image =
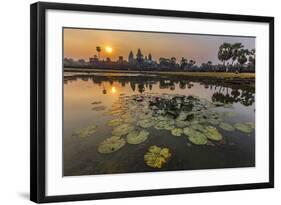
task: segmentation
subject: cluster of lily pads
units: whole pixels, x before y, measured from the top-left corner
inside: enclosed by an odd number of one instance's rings
[[[128,96],[124,95],[120,95],[118,101],[114,102],[108,113],[114,118],[106,123],[112,127],[112,136],[101,142],[98,147],[98,152],[102,154],[108,154],[119,150],[127,144],[137,145],[146,141],[150,137],[154,137],[150,135],[151,129],[162,130],[166,130],[171,133],[171,136],[179,137],[183,136],[187,138],[190,143],[197,145],[208,145],[213,142],[218,142],[224,139],[219,129],[229,132],[232,132],[236,130],[245,133],[252,133],[255,127],[254,123],[248,122],[231,124],[223,121],[224,118],[229,118],[235,116],[236,112],[219,112],[215,109],[218,105],[203,99],[192,96],[177,95],[169,94],[163,94],[160,96],[156,94],[144,94],[140,95],[134,95]],[[144,156],[144,161],[149,167],[160,168],[164,165],[171,156],[171,151],[167,148],[162,148],[155,145],[148,148],[147,152]],[[88,136],[92,133],[96,131],[96,127],[89,127],[75,132],[82,137]]]

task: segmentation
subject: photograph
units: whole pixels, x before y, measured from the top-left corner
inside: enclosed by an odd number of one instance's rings
[[[238,36],[192,33],[177,33],[146,31],[116,30],[88,28],[63,27],[62,31],[63,39],[63,101],[63,176],[75,176],[150,172],[171,171],[192,171],[206,169],[221,169],[255,167],[255,36]]]

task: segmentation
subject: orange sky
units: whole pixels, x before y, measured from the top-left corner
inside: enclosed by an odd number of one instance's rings
[[[126,60],[131,49],[135,55],[139,47],[144,55],[152,54],[153,59],[158,61],[159,57],[165,57],[167,58],[176,57],[178,63],[182,56],[183,57],[195,60],[199,64],[210,60],[214,63],[218,63],[217,54],[219,45],[225,42],[233,43],[238,42],[242,43],[246,48],[250,49],[255,48],[255,38],[243,37],[215,36],[211,35],[181,34],[160,33],[142,32],[120,31],[101,30],[89,29],[80,29],[64,28],[64,57],[68,57],[76,59],[83,59],[87,60],[94,55],[97,54],[96,50],[96,46],[102,47],[101,58],[104,59],[108,57],[115,61],[119,56],[123,56]],[[112,47],[113,51],[112,53],[107,53],[104,48],[107,46]]]

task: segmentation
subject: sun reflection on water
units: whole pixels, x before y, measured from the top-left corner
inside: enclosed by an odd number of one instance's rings
[[[116,88],[113,86],[111,89],[111,93],[113,93],[113,94],[117,92]]]

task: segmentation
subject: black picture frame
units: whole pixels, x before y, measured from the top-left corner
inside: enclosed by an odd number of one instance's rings
[[[39,2],[31,5],[30,10],[30,102],[30,199],[35,202],[39,203],[68,201],[85,200],[91,200],[115,198],[161,195],[180,194],[204,192],[239,190],[251,189],[270,188],[274,188],[274,18],[262,16],[236,15],[212,13],[192,12],[183,11],[163,10],[137,8],[115,7],[91,5],[56,3]],[[99,12],[106,13],[114,13],[159,16],[202,19],[226,20],[254,22],[261,22],[269,25],[269,103],[270,104],[269,111],[269,181],[261,183],[251,183],[247,184],[211,186],[184,188],[178,188],[151,190],[132,191],[120,192],[98,193],[52,196],[46,196],[45,188],[46,186],[46,169],[46,153],[46,135],[45,121],[46,111],[46,99],[45,94],[46,83],[45,76],[46,72],[45,67],[45,39],[46,11],[49,9],[71,11]]]

